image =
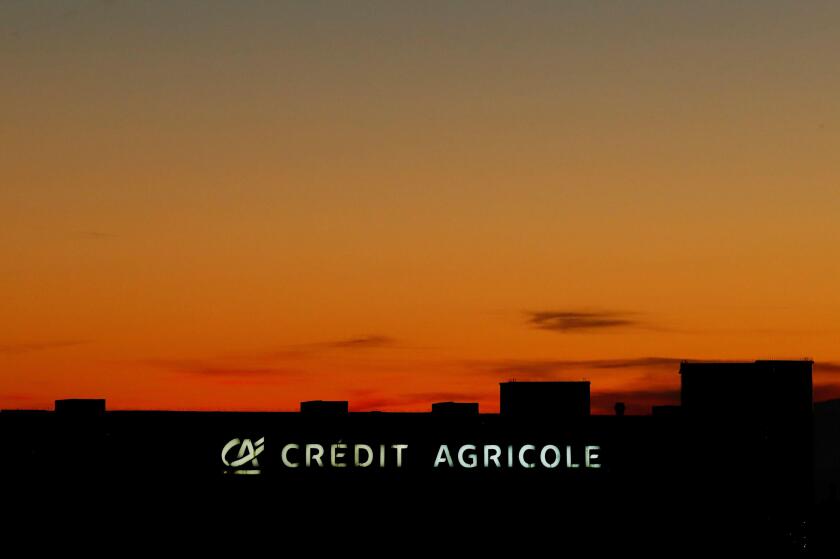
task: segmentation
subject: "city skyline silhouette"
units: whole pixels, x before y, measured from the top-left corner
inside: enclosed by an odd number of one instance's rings
[[[591,414],[589,382],[511,381],[499,383],[500,413],[482,413],[474,402],[438,402],[430,412],[351,412],[347,401],[302,401],[298,412],[199,412],[109,411],[103,399],[56,399],[54,412],[13,410],[0,411],[0,426],[7,439],[0,456],[0,476],[18,480],[17,490],[41,490],[40,483],[61,492],[63,483],[82,483],[93,496],[108,488],[148,487],[153,494],[171,487],[187,488],[232,506],[239,498],[262,510],[253,498],[315,504],[332,494],[358,500],[353,506],[366,511],[385,495],[403,495],[406,500],[393,509],[401,514],[419,514],[439,499],[493,500],[494,509],[469,508],[473,522],[517,522],[516,507],[531,507],[539,499],[554,499],[565,507],[551,522],[581,522],[581,511],[599,515],[597,524],[577,526],[578,536],[599,530],[650,538],[651,523],[669,532],[647,546],[648,550],[702,537],[705,545],[794,553],[835,549],[840,540],[829,527],[840,511],[836,438],[840,432],[837,400],[814,408],[811,361],[760,360],[749,362],[684,362],[680,364],[681,404],[649,415],[628,415],[617,405],[614,415]],[[715,520],[712,533],[698,518],[711,514]],[[626,517],[626,508],[640,516]]]

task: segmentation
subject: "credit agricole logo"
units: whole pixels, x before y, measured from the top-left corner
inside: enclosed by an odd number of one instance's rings
[[[254,444],[250,439],[244,439],[234,438],[224,445],[221,455],[222,461],[226,468],[225,472],[231,472],[237,474],[261,474],[259,462],[257,458],[264,450],[264,437],[260,437]],[[230,458],[232,451],[239,449],[235,452],[233,460]]]
[[[434,469],[514,468],[521,469],[601,469],[601,445],[525,444],[517,445],[479,444],[465,444],[459,445],[439,444],[434,455],[418,459],[417,464]],[[340,441],[329,445],[317,443],[287,443],[279,447],[279,467],[286,469],[309,468],[403,468],[410,453],[409,444],[382,444],[372,445],[359,443],[351,444]],[[254,442],[249,438],[234,438],[223,446],[221,457],[226,473],[241,474],[258,474],[262,472],[258,458],[265,448],[265,437],[260,437]]]

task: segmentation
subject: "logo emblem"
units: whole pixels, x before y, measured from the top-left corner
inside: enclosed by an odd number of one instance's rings
[[[250,439],[243,439],[235,438],[230,441],[223,447],[221,455],[222,461],[230,470],[226,470],[226,473],[231,472],[235,474],[260,474],[261,472],[259,463],[257,457],[264,451],[264,437],[260,437],[254,444]],[[231,460],[229,455],[236,446],[239,450],[235,458]],[[249,463],[250,461],[250,468],[240,468]]]

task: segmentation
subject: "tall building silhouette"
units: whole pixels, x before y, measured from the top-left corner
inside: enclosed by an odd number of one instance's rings
[[[719,417],[751,417],[757,421],[794,420],[809,420],[813,411],[812,370],[813,362],[809,360],[791,361],[771,360],[759,360],[752,362],[684,362],[680,364],[681,386],[681,404],[684,412],[692,416],[712,418]]]
[[[721,513],[736,517],[744,511],[739,507],[748,505],[751,511],[759,510],[771,522],[786,526],[796,518],[802,518],[813,501],[814,483],[813,440],[812,361],[759,360],[752,362],[685,362],[680,365],[682,410],[685,426],[682,436],[694,446],[685,449],[684,461],[694,460],[696,471],[717,472],[714,476],[699,477],[689,489],[695,492],[690,498],[718,499],[732,504]]]

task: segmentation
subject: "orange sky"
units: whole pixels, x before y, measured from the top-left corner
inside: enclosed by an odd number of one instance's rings
[[[107,397],[109,408],[289,410],[305,399],[349,399],[352,409],[427,409],[436,400],[478,400],[484,411],[497,411],[498,381],[513,378],[589,379],[596,411],[622,398],[639,414],[652,403],[673,402],[679,359],[814,358],[818,398],[840,396],[840,171],[837,155],[840,144],[840,8],[834,3],[743,3],[736,6],[593,6],[590,2],[516,3],[470,3],[209,3],[201,8],[164,3],[4,3],[0,11],[0,246],[0,408],[49,408],[57,397]]]

